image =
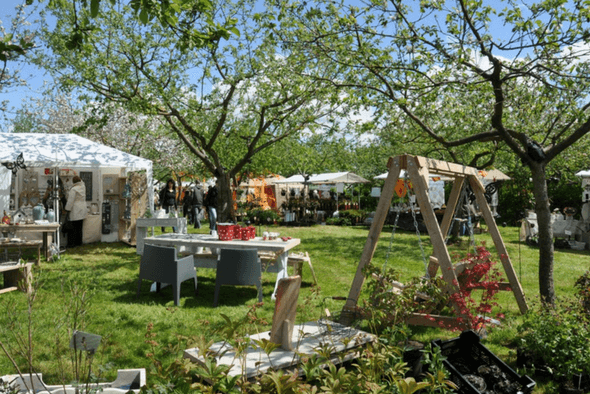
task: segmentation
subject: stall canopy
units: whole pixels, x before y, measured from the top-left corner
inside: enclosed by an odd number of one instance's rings
[[[148,160],[92,141],[74,134],[15,133],[0,133],[0,163],[16,161],[17,156],[22,152],[26,166],[37,167],[47,166],[58,167],[93,167],[97,168],[104,167],[125,167],[129,170],[149,169],[151,175],[152,162]]]
[[[351,172],[338,172],[334,173],[327,173],[321,174],[311,175],[308,182],[312,184],[339,184],[337,183],[351,184],[368,183],[371,182],[362,177],[358,175]],[[294,175],[290,177],[285,179],[275,181],[274,183],[304,183],[304,177],[301,175]]]
[[[17,133],[0,133],[0,163],[13,163],[22,152],[26,167],[79,168],[98,169],[110,167],[125,167],[127,171],[133,171],[146,170],[148,184],[152,183],[152,162],[148,160],[92,141],[74,134]],[[153,206],[153,191],[148,190],[150,206]],[[3,184],[0,188],[0,192],[8,189],[9,185]],[[0,177],[0,182],[3,178],[3,183],[10,179],[7,175]],[[0,170],[6,170],[5,166],[0,166]]]

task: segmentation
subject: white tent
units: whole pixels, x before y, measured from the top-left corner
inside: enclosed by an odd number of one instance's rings
[[[152,162],[148,160],[92,141],[74,134],[15,133],[0,133],[0,163],[13,162],[20,153],[23,153],[26,166],[37,167],[51,166],[60,168],[71,167],[93,168],[116,167],[125,167],[129,170],[149,169],[151,179]]]
[[[145,170],[147,177],[147,185],[152,184],[152,162],[148,160],[92,141],[74,134],[15,133],[0,133],[0,163],[13,163],[21,153],[27,168],[74,169],[81,171],[90,171],[97,176],[95,190],[96,200],[101,202],[103,193],[101,182],[101,175],[110,174],[125,175],[127,172]],[[0,166],[0,210],[8,209],[10,198],[9,194],[12,174],[5,166]],[[149,207],[153,206],[153,188],[147,188]]]
[[[333,184],[342,183],[346,184],[369,183],[369,181],[351,172],[337,172],[335,173],[328,173],[311,175],[308,182],[312,184]],[[288,178],[275,181],[273,183],[304,183],[304,177],[301,175],[294,175]]]

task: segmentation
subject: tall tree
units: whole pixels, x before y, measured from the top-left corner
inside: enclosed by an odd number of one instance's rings
[[[418,126],[421,131],[450,154],[463,145],[475,152],[471,159],[461,158],[463,162],[476,165],[492,162],[500,146],[507,146],[517,160],[521,160],[531,171],[536,212],[539,224],[539,287],[542,300],[550,304],[555,300],[553,277],[553,236],[546,178],[547,165],[588,133],[590,126],[588,94],[590,90],[589,27],[590,8],[586,1],[543,0],[534,2],[443,0],[425,1],[390,0],[347,2],[283,3],[281,10],[294,18],[284,18],[277,30],[289,44],[308,50],[309,56],[340,67],[339,79],[333,82],[340,87],[354,89],[360,99],[377,107],[385,117],[393,104]],[[445,118],[437,117],[442,107]]]
[[[196,168],[201,170],[197,175],[203,175],[204,169],[200,167],[193,155],[189,153],[182,142],[172,133],[154,116],[139,115],[128,111],[116,104],[99,105],[92,103],[85,105],[73,97],[49,91],[39,98],[32,98],[18,110],[12,124],[13,132],[59,133],[75,133],[91,140],[131,154],[152,160],[154,165],[154,178],[159,179],[169,178],[172,172],[179,171],[194,173]]]
[[[95,20],[98,27],[88,32],[85,42],[77,51],[68,50],[63,41],[72,30],[74,14],[72,7],[60,2],[53,11],[60,17],[54,30],[45,29],[44,36],[53,53],[38,59],[53,75],[62,87],[78,91],[81,97],[98,102],[116,102],[131,111],[157,116],[172,130],[194,156],[199,159],[211,175],[220,180],[220,220],[228,220],[234,217],[230,182],[254,157],[285,138],[305,130],[312,132],[326,126],[321,120],[339,107],[327,105],[323,98],[333,98],[333,88],[300,76],[315,65],[302,61],[296,52],[282,53],[268,27],[274,18],[272,14],[264,11],[252,14],[256,1],[245,0],[234,3],[222,2],[211,13],[213,20],[241,20],[240,35],[233,35],[201,47],[179,45],[180,37],[158,23],[139,24],[133,16],[133,11],[125,6],[101,10]],[[190,25],[194,31],[206,31],[211,22],[201,20],[186,12],[177,25]]]

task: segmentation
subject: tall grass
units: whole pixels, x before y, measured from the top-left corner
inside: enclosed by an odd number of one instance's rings
[[[145,342],[146,327],[151,323],[156,334],[155,340],[162,346],[179,341],[177,335],[189,337],[204,334],[213,340],[221,340],[223,335],[216,331],[226,325],[222,313],[233,320],[241,319],[257,300],[255,287],[222,287],[219,308],[212,308],[215,278],[215,270],[198,269],[198,295],[194,296],[191,281],[182,285],[180,306],[175,308],[171,289],[166,287],[159,293],[149,293],[150,282],[143,281],[140,297],[136,298],[139,257],[134,248],[121,243],[97,243],[70,249],[56,262],[42,262],[38,275],[43,283],[39,289],[32,313],[33,318],[34,362],[37,371],[42,372],[47,383],[54,384],[61,370],[55,352],[55,331],[64,329],[58,317],[68,312],[67,304],[72,302],[70,288],[74,285],[86,287],[91,295],[84,330],[102,336],[103,340],[95,359],[95,364],[112,364],[113,370],[107,378],[114,378],[116,369],[149,367],[150,361],[145,356],[151,349]],[[277,227],[272,229],[284,235],[302,239],[295,251],[309,252],[319,283],[319,289],[315,289],[308,266],[303,266],[303,282],[299,300],[298,322],[314,320],[326,314],[326,310],[338,312],[344,303],[328,298],[334,296],[347,297],[368,233],[368,227],[313,226],[309,227]],[[399,270],[403,280],[424,275],[425,267],[421,255],[418,238],[415,233],[396,231],[388,257],[391,229],[386,227],[381,234],[373,260],[375,265]],[[507,227],[500,229],[518,277],[530,304],[539,298],[538,283],[538,250],[518,242],[518,228]],[[557,297],[572,297],[574,281],[590,268],[588,251],[556,250],[554,275]],[[24,316],[27,307],[25,293],[13,292],[0,295],[0,339],[10,350],[17,361],[22,364],[24,359],[19,353],[17,338],[19,327],[10,324],[9,316]],[[491,332],[486,344],[497,354],[511,362],[515,360],[509,347],[514,325],[519,321],[520,313],[512,292],[500,292],[499,301],[507,318],[501,327]],[[269,330],[274,309],[270,296],[274,288],[275,274],[265,273],[263,277],[264,304],[257,310],[257,315],[269,323],[260,330]],[[417,327],[412,329],[414,339],[422,341],[453,337],[457,334],[438,329]],[[452,256],[473,251],[467,237],[462,242],[449,247]],[[0,374],[16,373],[5,354],[0,354]],[[432,253],[432,247],[427,234],[421,234],[421,241],[427,257]],[[485,242],[493,252],[493,244],[488,234],[477,234],[475,243]],[[190,232],[207,232],[190,228]]]

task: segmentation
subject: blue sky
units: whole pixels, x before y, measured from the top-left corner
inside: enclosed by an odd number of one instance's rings
[[[9,100],[8,112],[5,117],[12,118],[14,115],[13,110],[21,107],[22,103],[26,101],[30,97],[40,97],[42,88],[44,81],[51,79],[44,71],[25,61],[21,62],[9,63],[8,67],[19,70],[22,78],[27,81],[28,86],[19,86],[4,90],[0,92],[0,101]],[[5,28],[10,28],[11,19],[15,14],[15,7],[25,0],[1,0],[0,11],[0,19]],[[0,121],[0,131],[7,131],[7,122],[2,118]]]
[[[9,112],[5,114],[0,113],[0,131],[7,131],[8,123],[2,118],[12,118],[14,115],[14,110],[19,108],[32,97],[41,97],[44,82],[50,80],[50,76],[45,73],[45,71],[34,66],[25,61],[17,63],[10,63],[9,67],[20,69],[21,75],[27,82],[28,86],[20,86],[11,88],[0,92],[0,101],[9,100]],[[0,19],[6,27],[10,24],[11,18],[15,13],[14,8],[26,0],[0,0]],[[501,26],[495,26],[491,28],[494,32],[494,36],[498,37],[507,38],[509,32]],[[47,4],[47,0],[35,0],[34,4],[43,7]],[[504,7],[506,3],[502,3],[497,5]]]

